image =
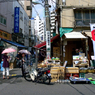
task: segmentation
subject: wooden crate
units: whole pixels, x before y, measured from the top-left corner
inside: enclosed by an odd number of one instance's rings
[[[79,68],[77,67],[66,67],[66,73],[79,73]]]
[[[58,74],[54,74],[53,72],[53,74],[51,73],[52,80],[50,81],[52,82],[56,82],[59,78]]]

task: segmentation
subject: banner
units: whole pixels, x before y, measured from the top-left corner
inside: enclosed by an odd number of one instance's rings
[[[51,39],[50,31],[46,31],[46,47],[47,53],[47,57],[50,58],[51,46],[50,38]]]
[[[15,7],[14,12],[14,33],[19,33],[19,16],[20,8],[19,7]]]
[[[94,57],[95,55],[95,22],[94,24],[90,24],[91,31],[92,37],[93,45]]]

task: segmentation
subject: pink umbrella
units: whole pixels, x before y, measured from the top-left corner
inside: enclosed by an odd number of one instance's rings
[[[20,50],[19,53],[23,53],[31,55],[31,54],[28,50],[22,49],[24,50]]]
[[[2,54],[6,53],[15,52],[16,50],[12,48],[6,48],[8,49],[3,50]]]

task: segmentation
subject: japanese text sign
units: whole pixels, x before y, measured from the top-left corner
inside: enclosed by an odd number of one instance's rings
[[[14,33],[19,33],[19,14],[20,8],[19,7],[15,7],[14,12]]]
[[[46,31],[46,45],[47,49],[50,49],[50,31]]]

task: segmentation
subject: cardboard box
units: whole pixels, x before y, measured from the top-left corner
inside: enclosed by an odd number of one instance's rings
[[[54,82],[58,80],[59,78],[58,74],[53,74],[51,73],[52,80],[50,81],[53,82]]]
[[[79,73],[79,68],[77,67],[66,67],[66,73]]]

